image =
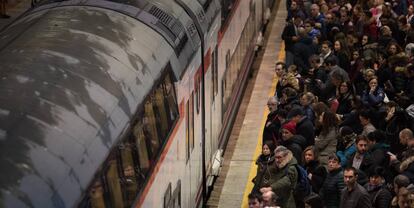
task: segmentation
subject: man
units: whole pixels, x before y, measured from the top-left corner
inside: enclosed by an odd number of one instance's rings
[[[372,132],[371,132],[367,135],[370,158],[371,157],[373,161],[373,167],[380,166],[384,168],[388,167],[390,163],[390,156],[387,152],[389,151],[390,145],[386,144],[385,142],[387,138],[386,133],[381,130],[376,130]]]
[[[313,124],[310,120],[305,114],[302,108],[300,107],[295,107],[290,110],[288,114],[288,118],[296,124],[296,135],[300,135],[306,139],[307,146],[314,145],[315,141],[315,130]]]
[[[281,129],[282,138],[282,142],[281,144],[291,151],[294,157],[297,161],[301,161],[302,159],[302,152],[306,146],[306,142],[305,138],[300,135],[296,135],[295,125],[296,124],[291,121],[283,125]]]
[[[297,165],[297,160],[293,156],[292,152],[283,146],[278,146],[275,150],[275,169],[270,173],[272,173],[270,181],[271,187],[264,187],[259,190],[264,194],[269,191],[273,191],[278,196],[277,203],[280,206],[284,208],[295,208],[295,201],[293,196],[293,192],[298,178],[298,173],[295,165]]]
[[[360,135],[359,135],[356,140],[355,144],[356,144],[357,151],[349,157],[347,164],[348,167],[354,167],[357,171],[358,169],[358,182],[363,185],[368,181],[367,175],[368,171],[372,168],[374,162],[373,161],[371,157],[368,153],[368,140],[366,136]]]
[[[410,129],[406,128],[402,130],[401,130],[399,134],[399,139],[401,144],[407,146],[407,148],[411,148],[414,147],[414,137],[413,133]]]
[[[312,39],[307,33],[306,29],[302,27],[298,27],[298,33],[299,41],[295,43],[293,47],[294,59],[294,63],[298,68],[301,75],[305,75],[308,73],[308,69],[310,68],[308,61],[307,61],[311,55],[316,54],[317,50],[312,41]],[[310,22],[305,24],[310,25]]]
[[[259,196],[252,193],[251,192],[248,196],[248,202],[249,208],[261,208],[262,206],[262,197]]]
[[[321,44],[321,52],[319,56],[321,60],[321,65],[326,65],[325,60],[329,57],[333,57],[331,56],[335,57],[333,51],[331,50],[332,46],[332,43],[328,41],[323,41]]]
[[[282,91],[284,88],[281,84],[283,79],[284,79],[286,72],[286,67],[285,63],[281,62],[277,62],[275,68],[275,73],[278,80],[276,88],[275,96],[276,94],[277,98],[281,98],[282,96]]]
[[[364,187],[357,183],[357,179],[358,175],[357,170],[353,167],[349,167],[345,169],[344,174],[344,180],[346,187],[343,191],[342,190],[340,208],[371,208],[372,206],[371,204],[369,195],[367,191],[366,191]]]
[[[362,110],[359,115],[359,119],[362,126],[363,126],[363,130],[361,134],[362,135],[366,136],[371,132],[375,131],[376,129],[372,123],[371,122],[371,114],[370,110]]]
[[[263,202],[263,207],[273,207],[277,206],[277,198],[278,198],[276,194],[272,191],[268,191],[262,194]]]
[[[267,105],[269,109],[269,113],[267,117],[266,123],[263,132],[263,138],[262,142],[264,145],[265,141],[269,140],[273,141],[276,146],[280,141],[279,134],[280,126],[281,128],[281,123],[278,117],[278,111],[277,104],[278,106],[277,97],[273,96],[268,99]]]
[[[327,100],[336,96],[336,90],[340,85],[342,83],[346,81],[349,81],[349,78],[348,73],[337,65],[338,61],[336,56],[332,55],[327,57],[326,58],[324,62],[326,71],[328,74],[328,78],[325,83],[320,82],[319,85],[321,93],[321,98],[325,100]]]
[[[391,203],[392,197],[392,196],[386,185],[385,178],[384,179],[385,169],[381,167],[378,167],[371,171],[369,178],[369,183],[364,186],[369,194],[370,196],[371,204],[376,208],[389,208]]]
[[[286,67],[288,67],[294,63],[294,59],[293,48],[294,44],[299,40],[298,33],[298,29],[302,23],[302,19],[301,17],[297,15],[298,16],[294,16],[293,21],[288,23],[284,28],[283,32],[282,33],[282,39],[284,40],[285,44],[285,59]]]
[[[324,182],[320,191],[319,192],[319,196],[320,194],[321,198],[325,203],[326,208],[338,208],[340,202],[341,192],[344,187],[343,177],[343,173],[340,162],[340,158],[338,158],[335,154],[331,154],[328,158],[328,170],[329,172]]]

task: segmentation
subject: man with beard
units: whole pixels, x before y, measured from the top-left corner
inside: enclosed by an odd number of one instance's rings
[[[368,152],[368,140],[366,136],[360,135],[359,135],[356,140],[355,142],[357,150],[354,154],[350,155],[350,156],[347,163],[347,167],[354,167],[358,172],[357,177],[358,175],[358,183],[365,185],[368,180],[367,175],[368,171],[371,170],[372,166],[373,166],[374,162],[372,158]]]
[[[296,208],[295,202],[293,194],[298,178],[298,173],[295,165],[297,165],[297,160],[293,157],[292,152],[283,146],[278,146],[275,150],[275,165],[276,167],[272,174],[270,181],[271,187],[264,187],[259,190],[264,194],[270,191],[272,191],[278,196],[277,203],[280,206],[284,208]]]

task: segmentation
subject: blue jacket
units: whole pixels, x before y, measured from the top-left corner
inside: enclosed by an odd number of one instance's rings
[[[376,87],[378,88],[371,94],[370,95],[369,90],[366,90],[363,92],[362,99],[363,104],[367,107],[376,107],[382,103],[384,101],[385,95],[384,91],[380,87]]]
[[[351,155],[355,153],[356,152],[356,148],[355,143],[353,144],[344,151],[337,151],[336,155],[340,158],[341,162],[341,166],[344,168],[346,167],[347,161],[350,156]]]

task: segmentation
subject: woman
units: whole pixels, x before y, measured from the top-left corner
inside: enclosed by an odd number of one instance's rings
[[[334,53],[338,58],[339,62],[338,65],[343,69],[346,71],[349,71],[350,69],[350,54],[346,44],[345,40],[341,39],[334,41]]]
[[[308,177],[310,181],[312,187],[312,191],[316,193],[319,193],[319,191],[322,185],[327,174],[327,172],[326,168],[321,165],[318,159],[318,154],[314,146],[308,146],[303,152],[303,161],[304,167],[308,173]]]
[[[350,113],[352,109],[352,107],[351,103],[354,96],[354,88],[351,82],[349,81],[344,81],[346,82],[342,82],[337,89],[337,93],[338,107],[336,111],[336,114],[342,115]]]
[[[312,104],[315,102],[316,98],[313,93],[309,92],[307,92],[303,94],[300,99],[300,104],[302,105],[305,116],[309,118],[310,119],[313,124],[315,120],[315,114],[312,107]]]
[[[260,193],[260,188],[270,186],[270,182],[271,173],[269,167],[270,165],[271,167],[274,162],[274,151],[276,147],[274,143],[270,140],[266,140],[262,146],[262,154],[258,157],[256,161],[257,169],[257,174],[256,176],[253,180],[254,186],[252,192],[255,193]]]
[[[329,111],[326,111],[321,115],[319,119],[322,126],[321,131],[319,135],[315,140],[315,147],[316,149],[319,153],[319,159],[321,164],[323,165],[327,165],[328,163],[328,157],[331,153],[335,153],[336,152],[337,140],[337,120],[336,116],[333,112]]]
[[[384,93],[383,89],[378,86],[378,81],[377,77],[372,77],[368,82],[368,86],[369,86],[363,93],[362,97],[362,101],[365,107],[379,109],[383,102],[385,97],[385,93]]]

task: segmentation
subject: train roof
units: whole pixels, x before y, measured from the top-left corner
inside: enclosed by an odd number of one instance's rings
[[[113,145],[128,125],[137,108],[143,101],[157,80],[162,76],[164,67],[170,60],[174,50],[162,36],[147,25],[128,16],[115,11],[94,7],[79,7],[67,6],[33,12],[20,19],[0,34],[0,166],[1,170],[0,185],[0,207],[74,207],[101,164],[105,159]]]

